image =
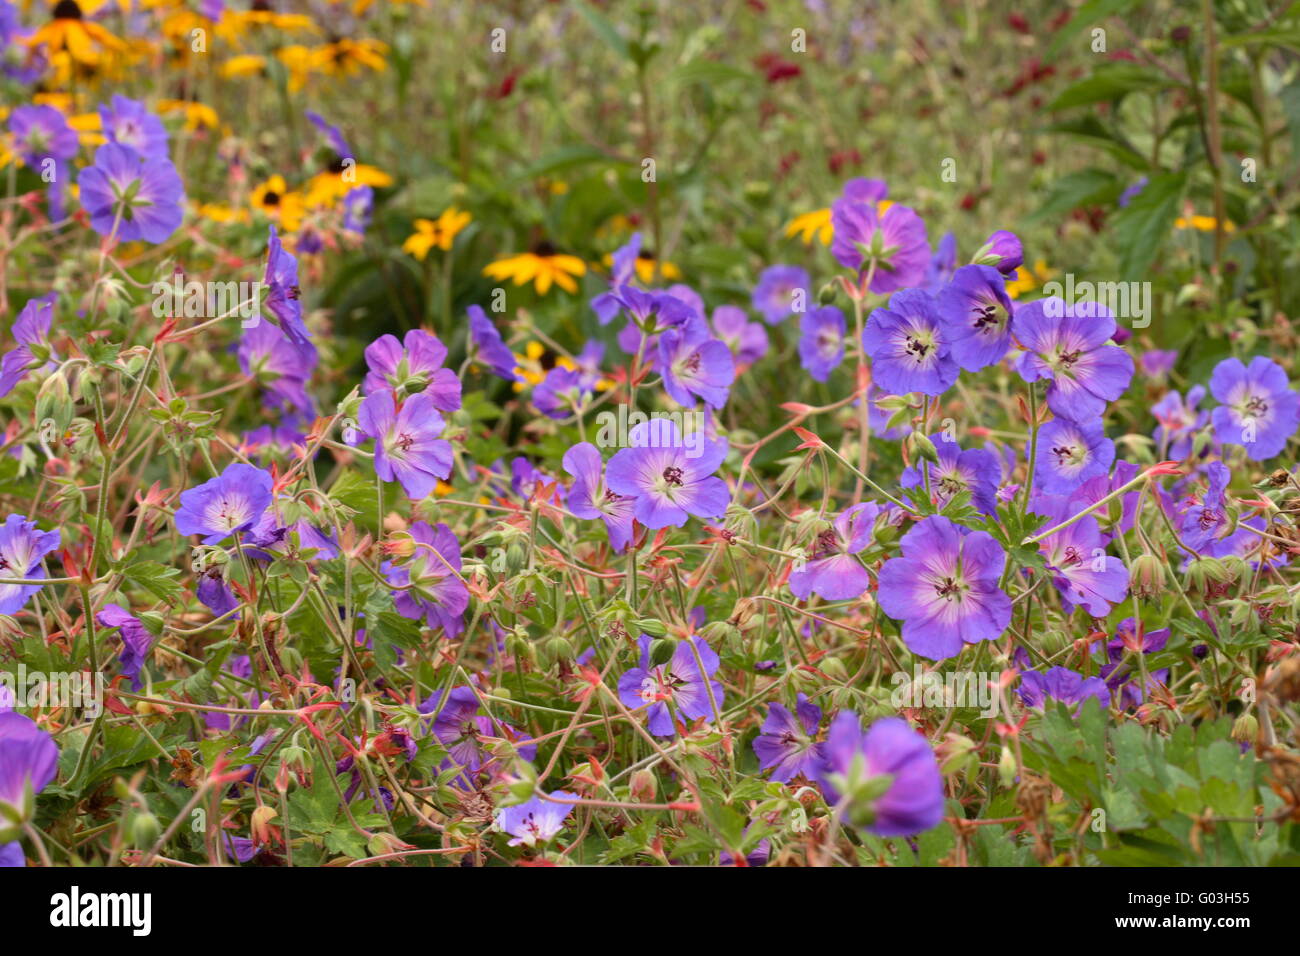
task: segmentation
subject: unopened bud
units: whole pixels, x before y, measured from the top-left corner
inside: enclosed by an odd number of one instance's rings
[[[634,801],[642,803],[654,803],[657,793],[657,780],[653,772],[647,769],[636,770],[632,775],[630,785],[630,792]]]
[[[1231,735],[1233,739],[1241,743],[1253,744],[1257,738],[1259,727],[1258,719],[1252,714],[1247,713],[1238,717],[1233,725]]]
[[[1166,570],[1164,562],[1153,554],[1141,554],[1134,559],[1130,568],[1130,586],[1132,593],[1140,598],[1149,598],[1162,594],[1166,586]]]

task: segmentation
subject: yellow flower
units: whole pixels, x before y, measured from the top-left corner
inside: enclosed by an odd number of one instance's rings
[[[392,185],[393,177],[376,167],[338,159],[332,167],[313,176],[306,186],[304,200],[308,208],[331,207],[351,190],[360,186],[370,186],[374,188],[385,188]]]
[[[1049,269],[1043,259],[1037,259],[1032,268],[1023,265],[1017,270],[1016,277],[1006,283],[1006,290],[1010,298],[1016,299],[1021,295],[1038,287],[1057,274],[1056,270]]]
[[[249,212],[245,209],[222,203],[204,203],[197,206],[198,215],[211,221],[224,224],[233,222],[242,223],[247,222],[249,218]]]
[[[300,92],[305,86],[310,75],[312,67],[312,51],[306,46],[299,44],[289,44],[278,48],[275,52],[275,56],[285,67],[289,74],[287,86],[289,91],[293,93]]]
[[[654,281],[656,273],[656,257],[652,251],[642,249],[634,262],[634,267],[637,277],[643,284],[648,285]],[[665,280],[674,281],[682,278],[682,273],[676,265],[667,261],[659,261],[658,266],[658,276]],[[606,268],[612,268],[613,262],[612,254],[606,254],[601,261]]]
[[[1216,228],[1216,220],[1214,216],[1194,215],[1189,218],[1179,217],[1175,222],[1175,229],[1193,229],[1203,232],[1214,232]],[[1230,233],[1236,230],[1235,224],[1229,220],[1224,220],[1224,233]]]
[[[192,42],[195,30],[207,30],[212,28],[213,24],[211,20],[194,11],[180,8],[166,14],[161,26],[162,36],[177,46],[189,47]]]
[[[805,245],[811,244],[815,236],[823,245],[829,245],[833,237],[833,231],[830,207],[798,215],[785,227],[785,236],[790,237],[798,236]]]
[[[452,206],[443,212],[437,220],[417,219],[414,224],[416,231],[403,242],[402,249],[422,262],[430,251],[435,246],[443,251],[450,251],[455,238],[472,220],[471,215]]]
[[[216,34],[238,46],[240,37],[256,28],[269,28],[287,32],[318,32],[315,24],[309,16],[297,14],[282,14],[256,7],[267,5],[254,0],[253,9],[242,11],[226,9],[217,25]]]
[[[36,31],[24,41],[29,47],[46,46],[50,55],[66,51],[73,60],[86,65],[97,65],[103,53],[114,53],[125,49],[125,44],[101,25],[83,18],[83,5],[73,0],[60,0],[53,8],[51,21]],[[87,2],[88,12],[93,12],[95,4]]]
[[[532,282],[538,294],[545,295],[553,284],[572,294],[577,292],[577,285],[573,277],[585,274],[587,265],[578,257],[559,253],[547,243],[542,243],[529,252],[508,257],[495,261],[484,268],[483,274],[500,281],[512,279],[515,285],[523,285]]]
[[[218,72],[224,78],[231,78],[266,75],[266,58],[260,55],[250,54],[243,54],[232,57],[223,64]]]
[[[156,103],[158,112],[164,114],[179,112],[185,115],[185,130],[192,133],[202,125],[215,130],[219,124],[218,116],[212,108],[194,101],[177,99],[161,99]]]
[[[389,49],[387,45],[377,40],[366,38],[358,41],[343,37],[311,50],[311,62],[314,68],[329,76],[350,76],[368,69],[381,73],[387,68],[386,57]]]
[[[572,370],[575,366],[571,359],[563,356],[554,356],[547,348],[537,341],[529,341],[525,346],[524,353],[514,355],[518,364],[513,370],[520,380],[513,383],[513,390],[520,393],[527,386],[535,386],[541,383],[552,368],[559,367]]]
[[[373,5],[376,0],[353,0],[351,7],[354,15],[360,16],[367,12]],[[388,4],[394,6],[401,5],[407,3],[414,5],[423,5],[424,0],[388,0]]]
[[[305,213],[305,207],[300,193],[290,191],[283,176],[275,175],[255,189],[250,198],[250,204],[272,219],[277,221],[286,232],[293,232],[298,229]]]
[[[102,120],[101,115],[97,112],[69,116],[66,120],[72,129],[77,132],[79,141],[84,146],[95,147],[104,143],[106,139],[102,134]]]

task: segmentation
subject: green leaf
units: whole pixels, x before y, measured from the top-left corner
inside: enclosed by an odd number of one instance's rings
[[[581,0],[573,0],[573,5],[581,16],[605,43],[612,50],[617,54],[620,59],[631,60],[630,51],[627,42],[608,19],[596,9]]]
[[[1168,77],[1154,69],[1126,62],[1115,62],[1099,67],[1087,77],[1063,91],[1050,106],[1050,110],[1059,110],[1102,102],[1117,101],[1131,93],[1143,90],[1153,91],[1167,88],[1172,85]]]
[[[1047,50],[1047,57],[1052,58],[1063,49],[1068,41],[1086,28],[1110,16],[1121,14],[1137,4],[1137,0],[1088,0],[1076,10],[1067,22],[1058,29]]]
[[[180,584],[175,580],[182,572],[177,568],[168,568],[155,561],[144,561],[132,565],[122,571],[125,582],[148,591],[169,604],[175,604],[183,590]]]
[[[1116,236],[1115,242],[1120,259],[1121,277],[1125,282],[1143,279],[1170,233],[1177,217],[1186,182],[1186,173],[1168,173],[1151,177],[1144,189],[1123,209],[1116,214],[1112,221]]]
[[[1044,202],[1029,218],[1033,220],[1048,219],[1057,219],[1082,206],[1111,202],[1123,189],[1113,174],[1097,169],[1087,169],[1061,177],[1052,185]]]

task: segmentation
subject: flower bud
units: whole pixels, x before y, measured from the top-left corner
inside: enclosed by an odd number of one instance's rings
[[[647,769],[636,770],[632,775],[630,785],[630,793],[633,800],[642,803],[653,803],[657,795],[657,780],[653,772]]]
[[[950,731],[945,735],[944,739],[936,748],[936,755],[939,761],[941,772],[945,775],[963,774],[978,763],[977,747],[974,741],[967,737]]]
[[[913,460],[924,460],[938,464],[939,460],[936,449],[930,438],[919,431],[914,431],[905,438],[909,453]]]
[[[151,848],[162,831],[158,819],[154,814],[147,812],[142,812],[134,815],[131,824],[131,835],[132,845],[139,849]]]
[[[1257,738],[1259,727],[1257,718],[1252,714],[1247,713],[1238,717],[1234,723],[1231,732],[1232,739],[1241,743],[1253,744]]]
[[[1130,568],[1130,586],[1132,593],[1141,598],[1150,598],[1163,593],[1166,586],[1166,570],[1164,562],[1153,554],[1141,554],[1134,559]]]
[[[1002,747],[998,767],[999,781],[1003,787],[1009,787],[1014,783],[1018,770],[1015,757],[1010,748],[1005,743]]]
[[[664,637],[667,633],[667,628],[662,620],[651,618],[638,619],[634,623],[634,627],[640,631],[653,637]]]

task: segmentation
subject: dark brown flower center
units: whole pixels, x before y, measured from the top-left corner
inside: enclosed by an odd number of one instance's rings
[[[662,476],[669,485],[679,486],[683,485],[684,473],[682,468],[675,466],[668,466],[663,471]]]

